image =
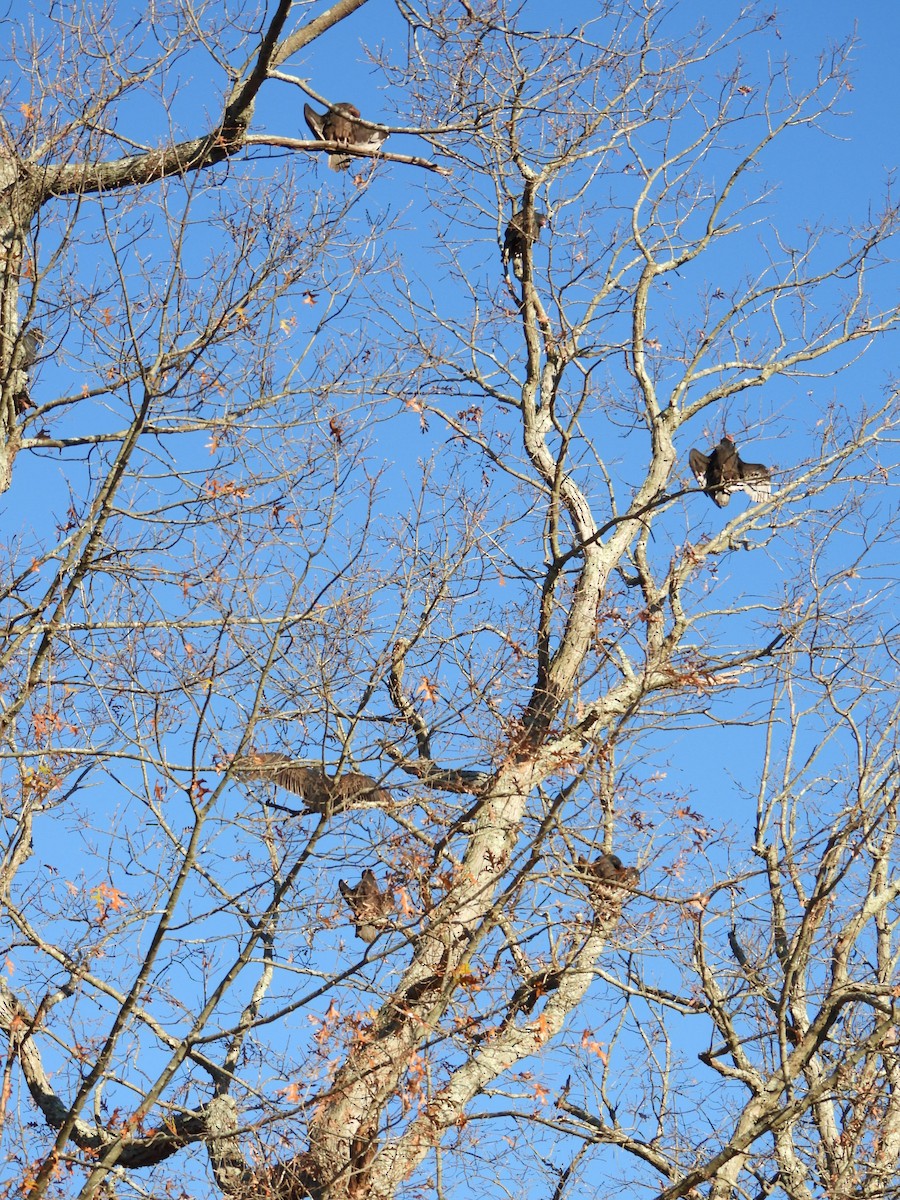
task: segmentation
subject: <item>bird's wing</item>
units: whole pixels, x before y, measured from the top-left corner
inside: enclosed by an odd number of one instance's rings
[[[324,812],[333,804],[336,797],[340,800],[352,799],[352,795],[348,797],[340,786],[343,779],[336,785],[321,767],[298,761],[283,753],[254,751],[233,761],[232,770],[235,777],[246,780],[268,782],[301,797],[310,811]],[[379,791],[374,781],[364,777],[369,785]]]
[[[707,488],[707,468],[710,460],[708,456],[696,449],[691,449],[689,453],[689,465],[697,481],[702,488]]]
[[[354,148],[371,152],[378,151],[388,135],[385,131],[377,129],[362,121],[354,121],[353,126],[353,132],[351,144]]]
[[[366,868],[363,873],[358,889],[359,897],[370,903],[376,900],[380,897],[380,890],[374,873],[371,869]]]
[[[319,811],[327,805],[331,797],[328,778],[320,768],[299,765],[288,761],[273,775],[276,785],[301,797],[313,811]]]
[[[232,765],[232,771],[236,777],[248,780],[274,781],[277,773],[287,763],[291,761],[289,757],[279,752],[251,751],[245,755],[234,758]]]
[[[303,110],[306,121],[315,138],[321,140],[325,140],[322,130],[326,114],[317,113],[309,104],[305,104]]]
[[[516,250],[520,240],[520,236],[510,223],[506,229],[501,254],[503,264],[506,265],[509,261],[510,257],[517,253],[521,252]]]
[[[256,751],[235,759],[231,765],[234,776],[246,780],[269,782],[302,797],[311,811],[323,812],[332,807],[336,811],[359,804],[378,806],[392,803],[391,792],[379,786],[376,780],[369,776],[358,772],[348,772],[336,779],[330,778],[320,766],[299,762],[280,752],[262,752]],[[373,883],[377,886],[374,875],[369,872]]]
[[[745,463],[741,462],[739,468],[742,487],[750,496],[754,503],[761,503],[770,498],[771,494],[771,479],[769,469],[764,464]]]
[[[348,772],[336,779],[334,785],[335,792],[346,805],[358,802],[369,802],[375,805],[391,803],[391,796],[387,789],[381,788],[375,779],[370,776],[357,772]]]

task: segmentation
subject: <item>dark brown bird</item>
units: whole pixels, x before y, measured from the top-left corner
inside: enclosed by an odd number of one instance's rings
[[[308,812],[333,814],[353,808],[390,806],[393,801],[389,791],[379,786],[374,778],[358,772],[347,772],[339,776],[329,776],[320,765],[293,759],[283,753],[254,751],[233,761],[232,771],[236,778],[272,783],[299,796],[305,801]]]
[[[746,463],[741,460],[732,439],[726,435],[707,456],[695,448],[689,451],[689,464],[695,477],[707,496],[719,507],[726,507],[733,493],[740,490],[747,492],[755,503],[761,503],[771,496],[771,481],[769,469],[762,464]]]
[[[597,860],[591,861],[580,856],[576,857],[576,865],[592,887],[600,885],[612,885],[622,888],[634,888],[639,882],[640,874],[637,868],[624,866],[618,855],[601,852]]]
[[[45,335],[39,327],[32,327],[27,330],[21,338],[22,352],[22,369],[27,372],[38,361],[41,347],[45,339]]]
[[[20,414],[34,406],[29,393],[30,381],[28,377],[32,367],[36,364],[40,356],[40,350],[45,338],[44,332],[34,325],[21,336],[20,343],[21,349],[19,385],[19,390],[13,399],[16,412]]]
[[[640,880],[640,873],[636,867],[625,867],[618,855],[602,852],[595,861],[590,861],[580,856],[576,857],[576,865],[582,878],[586,882],[591,893],[592,905],[598,917],[612,921],[617,920],[625,897],[624,893],[637,887]]]
[[[550,223],[548,215],[538,210],[532,210],[528,213],[523,210],[518,210],[507,225],[501,255],[504,268],[512,259],[513,271],[517,279],[522,280],[524,271],[524,257],[527,248],[539,239],[542,228]]]
[[[308,104],[304,104],[304,114],[308,125],[316,140],[335,142],[362,151],[374,153],[378,151],[388,134],[361,120],[359,110],[351,102],[340,102],[330,107],[324,114],[320,114]],[[346,170],[354,159],[352,155],[331,153],[328,160],[329,167],[336,171]]]
[[[352,886],[342,879],[339,882],[339,888],[352,913],[357,936],[367,944],[371,944],[382,930],[389,924],[395,909],[392,895],[387,888],[382,892],[379,888],[373,870],[366,868],[358,885]]]
[[[546,969],[531,976],[518,987],[513,994],[507,1020],[519,1012],[530,1013],[534,1008],[538,1000],[543,996],[559,988],[564,972],[554,969]]]

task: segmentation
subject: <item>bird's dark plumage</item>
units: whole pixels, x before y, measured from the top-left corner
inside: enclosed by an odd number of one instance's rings
[[[19,369],[21,373],[18,378],[18,390],[14,397],[15,410],[19,415],[34,406],[29,394],[30,382],[28,376],[40,357],[40,350],[45,338],[43,331],[33,325],[20,336],[20,364]]]
[[[581,877],[587,884],[591,894],[592,905],[598,918],[612,922],[617,921],[626,892],[638,887],[641,875],[636,867],[625,867],[618,855],[602,852],[596,860],[590,861],[580,856],[576,857],[576,866]]]
[[[717,506],[723,507],[728,504],[731,494],[740,490],[747,492],[755,503],[761,503],[771,496],[771,479],[769,469],[762,464],[746,463],[740,459],[733,441],[725,436],[708,455],[691,448],[689,455],[689,464],[696,479],[705,492]]]
[[[373,870],[366,868],[360,882],[354,886],[341,879],[339,883],[339,888],[352,913],[357,936],[367,944],[371,944],[380,932],[389,922],[394,910],[393,898],[387,888],[382,892],[379,888]]]
[[[350,102],[341,102],[332,106],[324,113],[319,113],[308,104],[304,104],[304,115],[313,136],[318,140],[338,143],[362,151],[377,152],[388,135],[360,119],[359,110]],[[353,159],[352,155],[330,153],[328,163],[330,168],[337,171],[346,170]]]
[[[25,332],[21,339],[22,349],[22,369],[28,371],[38,360],[41,347],[45,339],[43,331],[36,327],[32,327]]]
[[[512,261],[513,271],[517,279],[521,280],[524,272],[524,258],[527,247],[539,239],[542,228],[549,224],[549,216],[537,209],[528,213],[523,209],[515,213],[506,228],[501,256],[504,268]]]
[[[347,772],[339,776],[329,776],[321,766],[295,760],[279,752],[262,752],[256,751],[235,759],[232,764],[232,772],[237,778],[270,782],[301,797],[305,801],[308,812],[335,813],[353,808],[390,806],[392,802],[391,792],[379,786],[374,778],[358,772]]]
[[[623,888],[632,888],[636,886],[640,877],[638,869],[634,867],[625,867],[618,855],[601,852],[597,860],[591,861],[579,856],[576,860],[580,873],[584,876],[592,887],[602,885],[611,885]]]

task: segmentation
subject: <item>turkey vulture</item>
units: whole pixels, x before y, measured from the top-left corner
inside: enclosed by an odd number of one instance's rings
[[[34,406],[29,394],[29,381],[28,376],[31,369],[37,362],[40,354],[40,349],[45,339],[44,333],[37,327],[30,327],[20,338],[21,351],[19,389],[13,399],[16,412],[20,414]]]
[[[639,881],[640,873],[636,867],[625,867],[618,855],[602,852],[597,860],[591,861],[578,856],[575,862],[580,872],[592,888],[602,886],[614,886],[622,888],[634,888]]]
[[[625,867],[618,855],[602,852],[594,862],[577,856],[576,865],[582,879],[586,882],[591,893],[592,904],[598,917],[612,921],[618,919],[625,892],[637,888],[640,878],[640,873],[636,867]]]
[[[25,332],[21,339],[22,351],[22,369],[27,372],[37,362],[45,336],[42,330],[36,327],[32,327]]]
[[[741,490],[747,492],[756,504],[769,499],[771,492],[771,481],[769,469],[762,464],[746,463],[741,460],[732,439],[726,435],[707,456],[696,449],[691,449],[689,455],[690,468],[704,492],[719,507],[727,506],[732,493]]]
[[[383,892],[379,889],[373,870],[366,868],[358,885],[352,886],[343,879],[339,880],[339,888],[352,913],[357,936],[367,944],[371,944],[386,925],[394,911],[393,899],[387,887]]]
[[[527,247],[539,239],[542,228],[549,224],[549,216],[538,210],[532,210],[528,213],[523,209],[515,213],[506,228],[501,257],[505,268],[512,259],[513,271],[517,279],[522,280],[524,269],[524,256]]]
[[[304,113],[308,126],[317,140],[335,142],[362,151],[377,153],[388,134],[361,120],[359,110],[351,102],[341,102],[332,106],[321,115],[308,104],[304,104]],[[334,153],[329,155],[328,164],[331,169],[337,171],[347,170],[354,156]]]
[[[339,776],[329,776],[320,765],[294,759],[280,752],[253,752],[233,760],[232,771],[237,778],[270,782],[301,797],[306,804],[306,811],[331,814],[354,808],[390,806],[393,798],[389,791],[379,786],[376,780],[369,776],[358,772],[347,772]]]

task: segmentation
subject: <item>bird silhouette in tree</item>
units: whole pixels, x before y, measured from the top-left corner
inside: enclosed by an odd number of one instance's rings
[[[599,919],[612,922],[617,921],[627,892],[637,888],[641,876],[637,868],[624,866],[618,855],[602,852],[596,860],[588,860],[578,855],[575,861],[579,876],[587,885],[591,895],[592,906]]]
[[[708,497],[719,507],[726,507],[732,494],[741,490],[745,491],[755,503],[761,503],[771,496],[771,479],[769,469],[763,464],[743,462],[739,456],[733,440],[727,434],[707,455],[696,449],[690,449],[689,463],[695,478]]]
[[[503,264],[506,268],[511,261],[515,278],[522,280],[524,272],[524,259],[527,248],[539,239],[541,230],[550,223],[547,213],[533,209],[527,212],[523,209],[515,213],[507,226],[501,254]]]
[[[395,910],[393,899],[388,888],[381,892],[373,871],[366,868],[358,884],[350,885],[344,879],[339,880],[339,889],[352,913],[357,936],[367,944],[371,944],[382,930],[388,925]]]
[[[302,760],[298,760],[279,752],[253,751],[232,761],[232,776],[243,780],[267,782],[299,796],[305,801],[307,812],[331,814],[355,808],[387,807],[393,803],[391,794],[369,775],[353,771],[333,776],[329,775],[321,765]]]
[[[324,113],[319,113],[308,104],[304,104],[304,116],[313,135],[317,140],[336,143],[361,151],[375,153],[380,149],[388,134],[361,120],[358,108],[350,102],[341,102],[332,106]],[[331,153],[327,163],[332,170],[342,171],[348,168],[354,156],[349,154]]]
[[[34,406],[30,396],[30,376],[32,369],[38,361],[45,336],[42,330],[32,325],[21,337],[20,344],[21,350],[19,383],[17,392],[14,397],[14,404],[17,413],[21,413]]]

